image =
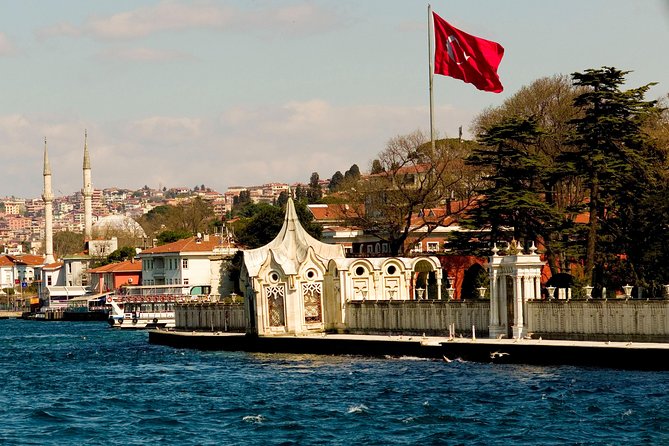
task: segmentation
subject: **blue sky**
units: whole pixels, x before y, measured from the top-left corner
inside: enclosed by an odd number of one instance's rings
[[[428,129],[427,3],[395,0],[283,1],[203,1],[118,0],[103,3],[86,0],[0,0],[0,154],[0,196],[38,197],[41,193],[43,138],[47,137],[56,196],[80,190],[84,129],[88,129],[94,187],[191,186],[203,183],[222,192],[231,185],[252,185],[270,182],[307,181],[314,170],[324,179],[357,163],[363,172],[392,136]],[[669,0],[564,0],[557,2],[529,0],[500,1],[434,0],[431,6],[440,16],[465,32],[499,42],[506,50],[498,72],[505,89],[501,94],[481,92],[455,79],[437,76],[434,83],[436,127],[441,136],[456,136],[460,124],[467,131],[473,118],[485,108],[499,105],[521,87],[541,77],[607,66],[634,71],[628,77],[628,88],[659,81],[647,98],[652,100],[669,94]]]

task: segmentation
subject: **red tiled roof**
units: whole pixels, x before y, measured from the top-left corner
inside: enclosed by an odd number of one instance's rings
[[[359,213],[364,215],[364,206],[361,204],[357,210],[353,207],[347,204],[328,204],[324,205],[320,204],[321,205],[307,205],[315,220],[343,220],[347,218],[353,218],[359,215]]]
[[[126,261],[107,264],[100,267],[89,270],[89,272],[94,273],[117,272],[137,272],[141,271],[142,267],[141,261],[136,261],[126,260]]]
[[[14,262],[22,264],[34,266],[44,264],[45,258],[41,256],[32,255],[28,254],[17,256],[10,256],[13,258]]]
[[[206,252],[213,251],[215,247],[219,246],[222,242],[221,237],[217,236],[210,236],[208,242],[203,239],[199,242],[196,241],[196,237],[192,237],[145,250],[140,254],[159,254],[168,253],[191,252]]]

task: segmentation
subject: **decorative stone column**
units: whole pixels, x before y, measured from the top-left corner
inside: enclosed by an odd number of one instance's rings
[[[503,256],[498,255],[498,250],[495,246],[489,261],[490,295],[490,314],[489,337],[494,338],[501,336],[511,336],[515,338],[520,338],[526,335],[526,323],[527,300],[540,298],[540,283],[541,271],[544,265],[533,243],[528,253],[523,253],[520,244],[513,245],[515,253]],[[508,320],[506,310],[508,303],[512,302],[513,314],[512,320]],[[512,296],[507,296],[507,277],[513,281]],[[508,302],[507,299],[513,299]]]

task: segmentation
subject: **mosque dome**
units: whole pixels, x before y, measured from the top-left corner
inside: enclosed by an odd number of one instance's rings
[[[92,228],[93,232],[99,235],[104,235],[112,233],[124,233],[136,237],[146,237],[146,234],[140,224],[130,217],[123,215],[109,215],[99,219],[93,224]]]

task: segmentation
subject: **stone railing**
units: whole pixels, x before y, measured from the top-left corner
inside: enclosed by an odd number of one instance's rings
[[[589,300],[574,300],[528,301],[527,330],[533,332],[535,338],[539,336],[555,339],[596,340],[625,340],[669,342],[669,300],[634,300],[612,299],[608,300],[593,299]]]
[[[246,318],[244,304],[236,303],[189,303],[179,304],[175,306],[175,327],[179,330],[244,332],[246,327]]]
[[[489,319],[489,300],[455,301],[434,300],[422,301],[392,301],[350,301],[346,307],[346,329],[352,333],[366,333],[421,334],[447,336],[449,332],[449,325],[454,324],[456,335],[472,337],[472,325],[476,331],[476,336],[486,337],[488,333]]]

